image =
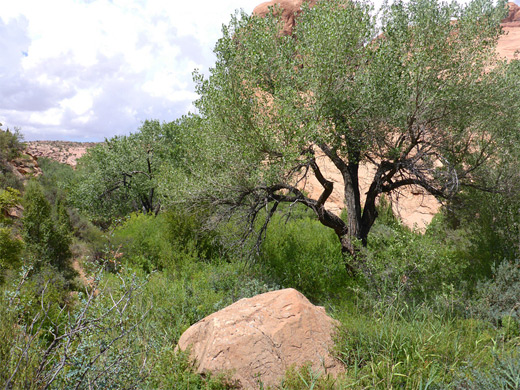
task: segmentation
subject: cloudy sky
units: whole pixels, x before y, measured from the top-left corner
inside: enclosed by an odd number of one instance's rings
[[[191,74],[196,67],[206,74],[214,62],[212,50],[220,34],[222,24],[229,22],[231,14],[241,8],[249,14],[262,0],[5,0],[0,0],[0,121],[2,129],[19,127],[27,140],[54,140],[101,141],[106,137],[135,131],[145,119],[173,120],[193,110],[192,103],[196,98]]]
[[[111,136],[135,131],[144,119],[173,120],[190,111],[192,101],[196,98],[191,74],[196,67],[205,72],[214,62],[212,50],[220,34],[222,24],[229,22],[231,14],[238,8],[250,13],[260,0],[40,0],[0,0],[0,121],[2,129],[20,127],[26,140],[56,140],[99,141]]]

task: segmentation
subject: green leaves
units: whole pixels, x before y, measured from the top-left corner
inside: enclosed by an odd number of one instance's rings
[[[175,159],[179,157],[179,151],[174,124],[162,124],[158,121],[152,120],[143,123],[138,132],[127,136],[116,136],[90,149],[78,164],[78,178],[72,187],[74,204],[88,213],[99,222],[109,221],[113,218],[124,216],[133,211],[158,212],[160,208],[160,198],[156,192],[157,184],[157,173],[166,160],[175,166]]]
[[[520,90],[517,64],[505,65],[494,54],[505,5],[485,0],[475,0],[465,6],[433,0],[398,1],[384,6],[379,18],[372,16],[370,5],[342,0],[328,0],[304,9],[298,14],[292,36],[283,35],[279,9],[275,9],[264,18],[243,15],[234,17],[216,46],[217,61],[208,79],[196,74],[200,99],[196,102],[201,114],[201,148],[205,148],[193,181],[187,183],[189,198],[223,207],[225,213],[248,209],[253,220],[261,208],[275,202],[300,202],[310,207],[324,224],[333,228],[340,239],[345,235],[365,241],[376,217],[375,204],[381,194],[417,185],[436,197],[451,198],[464,186],[474,186],[482,166],[498,160],[498,145],[509,149],[511,134],[517,134],[520,123]],[[331,186],[314,163],[319,156],[341,171],[349,221],[343,225],[323,208]],[[313,173],[323,187],[309,197],[302,190]],[[374,176],[365,188],[360,187],[360,166],[374,167]],[[345,243],[344,251],[354,247]]]
[[[57,218],[53,217],[51,204],[47,200],[44,195],[41,187],[37,182],[33,181],[27,184],[23,200],[24,210],[22,234],[30,254],[35,260],[36,266],[53,265],[58,271],[65,272],[71,272],[69,261],[71,256],[69,247],[71,243],[70,230],[62,224],[66,219],[63,214],[67,211],[62,207],[58,207],[59,213]]]

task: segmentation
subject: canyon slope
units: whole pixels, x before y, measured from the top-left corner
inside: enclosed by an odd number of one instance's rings
[[[70,165],[70,166],[75,167],[78,159],[85,154],[88,149],[97,144],[93,142],[79,142],[57,141],[30,141],[25,143],[26,145],[26,153],[36,158],[40,158],[42,157],[51,159],[61,163]]]

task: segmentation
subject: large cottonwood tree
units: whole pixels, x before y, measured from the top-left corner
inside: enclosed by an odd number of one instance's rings
[[[312,8],[304,7],[291,37],[281,34],[282,21],[275,14],[264,18],[244,15],[234,17],[216,46],[217,61],[208,78],[196,74],[200,100],[196,103],[205,122],[205,154],[198,150],[199,169],[187,194],[191,197],[217,206],[224,213],[245,209],[253,223],[265,208],[269,219],[280,203],[303,204],[312,210],[321,223],[335,230],[344,252],[355,255],[357,242],[366,244],[369,232],[377,217],[376,202],[380,195],[412,186],[420,187],[438,198],[450,198],[465,186],[486,186],[475,181],[475,173],[486,164],[499,162],[504,140],[511,134],[519,132],[520,76],[518,63],[499,61],[494,52],[501,31],[500,20],[504,15],[505,4],[494,5],[490,0],[476,0],[466,5],[440,3],[436,0],[413,0],[385,5],[378,18],[372,17],[368,5],[347,0],[323,0]],[[343,220],[324,206],[335,184],[326,178],[316,161],[317,153],[323,153],[343,175],[347,219]],[[361,194],[359,179],[360,164],[372,163],[376,170],[367,192]],[[305,193],[305,180],[312,173],[322,185],[322,194],[314,199]]]

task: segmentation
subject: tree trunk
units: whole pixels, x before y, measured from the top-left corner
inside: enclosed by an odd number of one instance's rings
[[[359,187],[359,164],[355,163],[349,163],[346,170],[342,171],[345,184],[344,193],[347,210],[347,222],[348,228],[346,234],[339,237],[342,247],[342,252],[350,254],[353,260],[354,264],[362,262],[359,251],[359,241],[363,247],[366,247],[368,234],[377,216],[377,211],[375,205],[375,201],[378,194],[377,187],[372,185],[369,190],[365,202],[364,208],[361,207],[361,199]],[[356,269],[357,267],[347,263],[348,270]]]
[[[340,237],[339,236],[342,247],[342,252],[350,254],[356,261],[359,255],[359,249],[355,242],[362,238],[361,233],[363,231],[362,226],[362,222],[361,203],[359,187],[359,179],[358,175],[359,171],[359,164],[355,163],[349,163],[342,172],[345,185],[344,190],[345,203],[347,211],[347,233]],[[366,242],[363,243],[365,246]]]

